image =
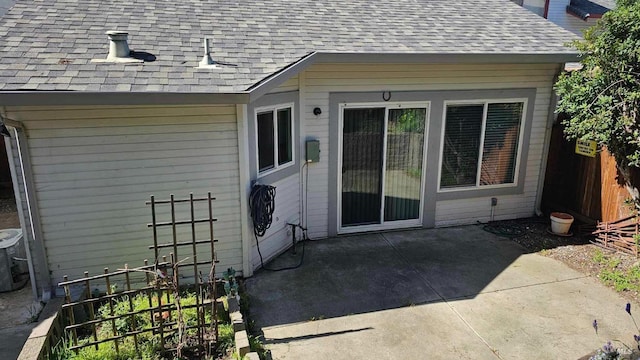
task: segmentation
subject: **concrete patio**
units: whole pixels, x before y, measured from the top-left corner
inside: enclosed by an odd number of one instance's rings
[[[633,333],[639,333],[624,309],[626,301],[594,279],[585,276],[552,259],[528,253],[515,242],[485,232],[478,225],[453,228],[391,232],[344,237],[307,243],[304,264],[298,269],[281,272],[259,271],[246,282],[250,301],[251,317],[264,334],[265,344],[275,359],[577,359],[591,352],[610,339],[618,339],[633,346]],[[269,266],[278,267],[293,261],[291,253],[285,253]],[[599,324],[598,336],[591,325],[595,318]]]

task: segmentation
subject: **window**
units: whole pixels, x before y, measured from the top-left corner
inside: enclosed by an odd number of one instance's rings
[[[257,146],[258,169],[261,174],[283,167],[293,163],[293,105],[284,105],[275,107],[258,109],[256,112]]]
[[[472,188],[505,185],[514,185],[516,181],[517,162],[524,110],[524,101],[518,102],[475,102],[460,104],[446,104],[440,176],[440,189]]]

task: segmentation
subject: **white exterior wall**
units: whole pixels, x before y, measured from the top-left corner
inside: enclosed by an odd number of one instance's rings
[[[292,236],[291,227],[286,224],[291,223],[298,224],[300,219],[300,190],[299,175],[296,174],[269,185],[276,186],[275,210],[273,216],[272,224],[263,237],[259,238],[260,251],[263,257],[263,261],[266,262],[282,252],[292,245]],[[254,237],[251,241],[252,266],[253,270],[261,265]],[[296,230],[297,239],[300,239],[300,230]]]
[[[570,1],[571,0],[550,0],[547,18],[550,21],[580,36],[583,36],[583,30],[594,25],[598,19],[592,19],[590,18],[584,21],[577,17],[566,12],[566,8]]]
[[[217,199],[213,204],[216,221],[214,228],[217,255],[220,261],[218,270],[232,266],[242,270],[242,259],[236,106],[203,106],[57,107],[47,108],[37,107],[7,108],[7,116],[24,123],[26,127],[41,224],[53,285],[66,274],[71,278],[81,276],[85,270],[92,274],[102,273],[105,267],[115,270],[127,263],[132,267],[141,265],[144,258],[153,263],[153,251],[147,248],[153,243],[151,230],[146,225],[151,222],[151,209],[145,203],[153,193],[157,199],[168,199],[171,192],[178,198],[188,197],[191,191],[196,197],[205,196],[209,190]],[[189,208],[177,207],[176,219],[189,219]],[[190,236],[189,229],[182,229],[181,236]],[[169,237],[170,231],[163,231],[165,242]],[[160,210],[166,221],[168,212]],[[207,256],[204,248],[201,256]]]
[[[272,219],[272,224],[263,237],[258,238],[260,252],[265,264],[292,246],[292,234],[291,227],[286,224],[291,223],[301,225],[300,200],[301,189],[300,172],[267,184],[276,187],[275,209]],[[267,94],[274,94],[298,91],[300,78],[296,75],[286,80],[281,84],[267,92]],[[249,218],[250,250],[250,269],[256,269],[261,266],[260,259],[251,221]],[[294,127],[300,127],[300,138],[304,138],[303,124],[297,119],[298,109],[295,109],[294,114]],[[297,147],[294,156],[303,164],[304,154],[304,147]],[[302,236],[299,227],[296,231],[296,237],[299,241]],[[249,114],[248,121],[255,121],[255,114]],[[250,138],[249,142],[255,142],[256,138]],[[264,180],[256,179],[263,184]],[[299,144],[304,145],[302,139]]]
[[[293,76],[285,81],[281,84],[268,92],[269,94],[285,92],[291,91],[295,91],[299,89],[299,77],[297,76]]]
[[[329,202],[328,198],[329,178],[329,153],[337,149],[329,149],[329,92],[449,90],[466,90],[528,88],[536,88],[536,104],[529,104],[535,107],[527,162],[520,164],[527,167],[523,195],[500,196],[495,212],[495,219],[504,219],[531,216],[534,212],[546,125],[548,117],[553,78],[560,66],[552,64],[477,64],[455,65],[401,64],[316,64],[307,69],[302,76],[305,80],[301,84],[300,92],[304,97],[302,105],[305,136],[319,139],[321,148],[321,162],[309,165],[308,223],[309,235],[313,238],[327,237],[328,233]],[[460,200],[440,201],[436,204],[436,226],[473,223],[478,220],[488,220],[490,209],[490,197]],[[312,110],[317,106],[324,110],[320,116],[313,115]],[[428,171],[437,170],[437,165],[427,163]],[[443,120],[431,118],[431,122]]]

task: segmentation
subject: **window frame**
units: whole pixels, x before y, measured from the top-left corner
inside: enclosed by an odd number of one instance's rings
[[[296,162],[295,122],[295,106],[294,102],[286,102],[288,103],[283,103],[266,106],[256,107],[253,112],[255,133],[255,147],[256,163],[255,165],[257,177],[260,178],[287,168],[293,166]],[[273,134],[272,134],[274,146],[274,167],[262,171],[260,169],[260,154],[258,138],[259,138],[258,125],[258,114],[266,113],[270,111],[273,115]],[[289,137],[291,149],[291,160],[283,164],[279,164],[278,157],[278,110],[290,109],[291,118],[290,119],[290,128]]]
[[[438,168],[437,193],[450,193],[464,191],[474,191],[486,189],[513,188],[518,187],[520,179],[519,178],[524,139],[524,133],[528,111],[528,98],[504,98],[496,99],[492,98],[489,99],[444,100],[442,112],[442,125],[440,141]],[[444,149],[446,125],[447,109],[448,105],[483,105],[483,113],[481,129],[477,171],[475,185],[443,188],[441,183],[442,179],[442,166],[444,155]],[[516,152],[516,160],[514,170],[514,178],[513,182],[501,184],[489,185],[480,185],[481,169],[481,165],[484,153],[484,145],[488,108],[490,104],[504,104],[507,103],[523,103],[520,125],[517,151]]]

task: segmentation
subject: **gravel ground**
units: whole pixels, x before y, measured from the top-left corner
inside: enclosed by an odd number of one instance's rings
[[[597,278],[601,271],[605,266],[593,260],[598,251],[604,253],[608,259],[614,259],[620,261],[616,269],[625,272],[635,266],[640,266],[640,260],[628,254],[612,251],[590,243],[590,233],[592,229],[585,225],[572,226],[573,236],[565,237],[549,234],[550,223],[548,219],[542,218],[528,218],[523,219],[491,223],[484,228],[500,235],[506,234],[514,241],[523,246],[526,250],[561,261],[575,270]],[[623,291],[618,293],[629,301],[640,304],[640,297],[637,291]]]
[[[12,199],[0,198],[0,229],[16,228],[20,228],[20,223],[16,207],[15,200]]]
[[[0,198],[0,213],[5,214],[3,213],[17,212],[16,207],[15,200],[12,198]]]
[[[41,310],[41,304],[33,301],[33,296],[31,287],[28,282],[20,289],[15,291],[0,293],[0,324],[0,330],[11,327],[31,322]],[[20,228],[20,224],[16,208],[15,201],[12,194],[0,193],[0,229],[15,228]]]

